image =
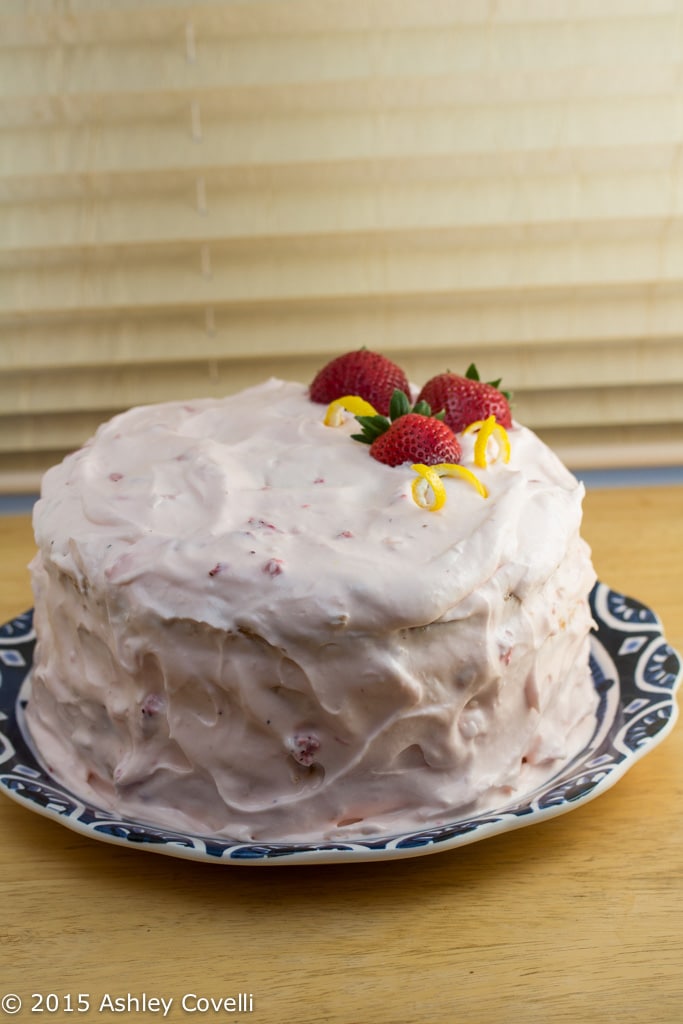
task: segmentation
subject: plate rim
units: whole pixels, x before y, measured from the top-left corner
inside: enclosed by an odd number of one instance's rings
[[[414,858],[463,847],[503,833],[547,821],[596,799],[614,786],[633,765],[668,737],[678,719],[676,692],[683,679],[682,658],[665,640],[660,620],[652,609],[598,581],[590,594],[596,626],[591,635],[591,662],[594,684],[600,697],[593,733],[585,747],[541,785],[519,795],[506,805],[455,819],[443,824],[405,832],[316,842],[246,842],[185,832],[130,819],[91,805],[53,777],[40,762],[26,734],[20,696],[30,673],[35,636],[31,608],[0,627],[0,790],[17,803],[77,833],[106,843],[204,863],[237,866],[279,866],[382,861]],[[655,678],[664,671],[655,655],[664,648],[672,663],[664,685]],[[589,769],[595,773],[588,783],[581,781]]]

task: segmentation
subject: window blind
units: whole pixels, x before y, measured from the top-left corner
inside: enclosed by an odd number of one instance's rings
[[[381,0],[176,3],[167,0],[3,0],[0,17],[0,491],[35,489],[43,469],[85,441],[103,419],[133,404],[232,392],[271,374],[308,381],[325,359],[362,344],[396,358],[418,383],[446,368],[463,371],[473,359],[486,379],[501,376],[514,393],[515,415],[538,431],[573,467],[683,463],[683,168],[682,5],[661,0],[604,0],[599,4],[545,0]]]

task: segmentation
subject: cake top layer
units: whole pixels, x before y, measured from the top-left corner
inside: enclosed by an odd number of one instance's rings
[[[458,618],[465,613],[468,599],[489,580],[522,598],[527,579],[549,577],[566,550],[567,535],[579,531],[583,487],[534,433],[515,422],[509,432],[511,457],[480,470],[473,464],[474,435],[460,435],[463,463],[487,486],[487,499],[462,479],[446,479],[447,503],[435,513],[418,506],[412,496],[413,471],[409,465],[390,467],[370,458],[368,448],[349,437],[359,429],[352,415],[336,428],[324,425],[325,407],[310,400],[305,385],[273,379],[232,396],[133,408],[101,426],[91,441],[46,474],[34,517],[37,541],[51,562],[81,585],[120,595],[121,606],[147,608],[163,617],[203,621],[223,629],[252,629],[272,643],[296,635],[331,642],[339,630],[386,630]]]

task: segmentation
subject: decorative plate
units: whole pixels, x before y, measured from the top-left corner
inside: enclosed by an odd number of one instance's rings
[[[663,638],[660,621],[651,609],[598,583],[590,597],[597,627],[592,637],[591,664],[594,683],[599,699],[592,738],[583,751],[564,766],[545,784],[509,805],[471,817],[460,818],[442,826],[404,834],[318,843],[247,843],[171,831],[115,816],[84,802],[48,774],[34,752],[22,721],[35,637],[30,610],[0,628],[0,783],[10,798],[84,835],[106,842],[209,863],[240,865],[300,864],[393,859],[418,856],[458,847],[565,813],[605,792],[641,757],[659,743],[673,727],[677,714],[674,692],[681,679],[681,659]]]

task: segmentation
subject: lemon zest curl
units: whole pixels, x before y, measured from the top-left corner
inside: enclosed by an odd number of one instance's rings
[[[357,395],[347,395],[334,400],[328,405],[324,419],[324,425],[336,427],[342,424],[344,420],[344,411],[348,412],[354,415],[369,416],[377,415],[377,410],[367,401]]]
[[[438,511],[446,503],[446,490],[441,479],[443,476],[460,477],[472,485],[483,498],[488,498],[488,491],[475,475],[468,469],[455,463],[440,463],[435,465],[414,464],[411,468],[418,474],[412,481],[412,495],[415,502],[422,508],[432,511]]]
[[[480,468],[486,468],[490,463],[497,462],[501,457],[505,464],[510,461],[511,449],[508,433],[504,427],[496,421],[495,415],[491,415],[485,420],[474,421],[464,428],[463,434],[478,431],[474,446],[474,462]],[[497,451],[490,461],[488,457],[488,440],[494,436],[498,446]]]

